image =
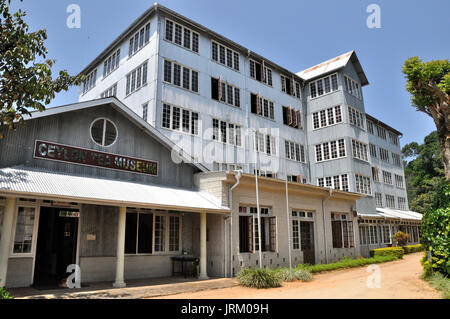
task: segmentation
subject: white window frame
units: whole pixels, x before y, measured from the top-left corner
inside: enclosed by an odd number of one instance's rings
[[[362,100],[362,97],[361,86],[359,82],[355,80],[351,77],[345,74],[344,75],[344,83],[345,91],[352,95],[360,100]],[[355,93],[356,91],[356,95]]]
[[[349,105],[348,106],[349,118],[349,122],[350,124],[363,130],[365,130],[364,124],[366,121],[364,113]]]
[[[200,34],[185,26],[170,19],[166,18],[165,17],[164,30],[164,40],[189,51],[196,54],[199,54],[200,48]],[[181,28],[181,44],[176,43],[175,40],[175,33],[176,25],[180,26]],[[172,35],[171,40],[167,39],[166,33],[167,29],[166,25],[168,21],[172,22]],[[184,46],[185,40],[185,30],[186,30],[190,31],[189,48]],[[198,43],[197,45],[198,51],[193,50],[194,38],[193,34],[197,34]]]
[[[113,146],[117,141],[119,136],[119,131],[116,125],[111,119],[104,117],[100,117],[95,119],[91,122],[89,129],[89,135],[92,141],[97,145],[105,148]],[[103,120],[104,122],[103,127],[102,144],[97,143],[92,136],[92,127],[94,123],[98,121],[99,120]],[[106,129],[106,123],[107,121],[111,123],[114,127],[116,131],[116,137],[114,141],[109,145],[102,145],[105,143]]]
[[[179,106],[164,102],[162,102],[161,105],[161,128],[163,129],[170,130],[176,132],[193,136],[198,136],[201,130],[200,119],[200,113],[198,112],[193,111],[189,109],[185,108]],[[174,107],[179,109],[180,111],[179,129],[173,129],[173,109]],[[189,133],[184,131],[183,130],[183,110],[189,112]],[[165,127],[164,124],[164,118],[163,114],[164,110],[164,105],[170,106],[169,128]],[[195,113],[198,115],[197,128],[197,134],[192,134],[192,114]]]
[[[319,144],[314,145],[315,157],[316,163],[326,162],[328,161],[341,159],[347,157],[347,155],[346,140],[342,138],[340,139],[331,141],[323,142]],[[336,142],[337,156],[336,158],[332,158],[331,144],[332,142]],[[344,143],[344,147],[345,155],[343,156],[340,155],[340,150],[339,141],[343,141]],[[325,160],[324,157],[324,144],[327,144],[328,149],[329,159]],[[322,159],[322,160],[319,161],[317,157],[317,146],[320,146],[320,151]]]
[[[240,65],[241,67],[240,58],[240,53],[226,46],[221,44],[217,41],[211,40],[211,60],[217,63],[230,69],[240,73]],[[228,66],[227,63],[227,50],[231,51],[232,57],[232,67]],[[220,47],[224,48],[225,59],[225,63],[221,63],[220,58]],[[213,54],[213,45],[217,45],[217,60],[214,59]],[[237,64],[236,62],[236,53],[237,55]],[[237,65],[237,69],[235,68],[236,66]]]
[[[323,128],[332,126],[337,125],[343,123],[342,109],[342,105],[335,105],[335,106],[317,111],[312,113],[312,126],[313,130],[318,130]],[[325,112],[325,117],[326,125],[323,126],[322,123],[321,112]],[[332,110],[333,118],[334,123],[329,125],[330,121],[329,111]],[[317,115],[318,121],[318,127],[315,127],[314,122],[315,115]],[[336,110],[339,109],[339,113],[340,121],[337,121],[338,116]]]
[[[176,61],[170,60],[166,58],[163,58],[163,73],[162,82],[183,90],[199,95],[200,95],[200,73],[199,71],[181,64]],[[166,81],[164,77],[164,65],[165,61],[170,62],[171,64],[171,82]],[[180,84],[179,86],[174,83],[174,73],[175,71],[174,64],[177,64],[180,68]],[[185,88],[184,85],[183,69],[188,69],[189,71],[189,89]],[[193,91],[193,85],[192,76],[193,72],[197,72],[197,91]]]
[[[128,53],[128,58],[130,58],[145,47],[150,41],[150,26],[151,26],[150,22],[148,22],[142,27],[132,35],[128,41],[129,48]],[[136,36],[137,37],[139,38],[138,47],[135,51],[134,47],[134,44],[136,40]],[[143,31],[144,40],[143,41],[142,46],[140,39],[142,31]],[[148,40],[145,39],[146,35],[147,25],[148,27]],[[132,48],[131,46],[131,41],[133,44]]]
[[[310,100],[314,99],[339,91],[339,78],[338,73],[334,73],[320,78],[309,83],[309,98]],[[324,80],[327,78],[329,78],[330,87],[330,91],[325,93],[325,89]],[[322,87],[323,93],[319,95],[318,86],[318,82],[322,80]],[[333,76],[336,76],[336,89],[333,89],[333,82],[332,80]],[[314,86],[316,95],[313,98],[311,89],[313,85]]]

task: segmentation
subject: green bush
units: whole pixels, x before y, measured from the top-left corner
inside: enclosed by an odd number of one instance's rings
[[[410,238],[410,235],[401,231],[399,231],[393,235],[394,239],[398,246],[405,246]]]
[[[379,248],[370,250],[370,255],[371,257],[382,256],[386,256],[390,255],[394,256],[398,258],[402,258],[404,253],[404,249],[401,247],[387,247],[383,248]]]
[[[298,280],[306,282],[310,281],[314,278],[313,277],[311,273],[308,269],[294,269],[291,271],[287,268],[279,268],[274,270],[274,271],[276,275],[281,281],[286,282],[298,281]]]
[[[256,288],[260,289],[261,288],[267,288],[280,287],[282,281],[279,276],[276,275],[276,271],[269,269],[242,269],[237,275],[237,277],[239,284],[245,287]]]
[[[450,299],[450,279],[446,277],[440,273],[437,272],[425,279],[430,283],[431,286],[440,291],[442,291],[442,295],[444,299]]]
[[[441,273],[445,276],[450,276],[450,262],[449,258],[450,252],[450,207],[446,207],[428,211],[423,216],[421,234],[421,241],[424,246],[426,251],[430,251],[432,256],[432,264],[433,270]]]
[[[0,299],[14,299],[6,289],[2,287],[0,287]]]
[[[432,269],[431,265],[429,261],[426,252],[420,262],[423,268],[423,277],[426,278],[427,278],[432,275],[433,272]]]
[[[419,252],[424,250],[424,249],[423,245],[419,244],[417,244],[415,245],[403,246],[404,254],[407,254]]]
[[[330,271],[340,269],[359,267],[367,265],[392,261],[398,259],[398,257],[393,255],[386,255],[384,256],[378,256],[370,258],[364,258],[362,257],[354,259],[349,258],[345,257],[345,258],[338,262],[326,264],[306,265],[301,265],[303,264],[298,265],[297,269],[304,269],[308,270],[312,273],[316,273],[326,271]]]

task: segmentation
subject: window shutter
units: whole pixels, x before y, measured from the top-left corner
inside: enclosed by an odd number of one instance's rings
[[[257,108],[257,114],[260,115],[262,114],[261,99],[260,94],[257,94],[256,104]]]
[[[290,90],[289,94],[292,95],[294,95],[294,91],[295,93],[294,88],[295,84],[294,80],[294,76],[292,76],[290,80],[291,85],[290,86]]]
[[[284,106],[282,107],[283,111],[283,124],[285,124],[286,126],[287,122],[288,114],[287,114],[289,110],[287,107]]]
[[[297,182],[302,183],[302,177],[303,179],[302,175],[297,175]]]
[[[296,111],[297,122],[297,126],[300,130],[302,127],[302,119],[301,112],[299,109],[298,111]]]
[[[264,71],[265,71],[264,60],[263,60],[261,64],[261,81],[265,83],[266,77],[266,75]]]
[[[293,127],[297,127],[298,123],[297,121],[297,117],[296,110],[294,109],[291,110],[292,116],[291,114],[292,120],[292,125]]]
[[[222,99],[222,95],[223,97],[224,92],[222,92],[222,84],[221,79],[219,76],[218,83],[218,100],[221,101]]]
[[[287,123],[290,127],[291,126],[293,121],[292,116],[292,110],[289,108],[287,108]]]

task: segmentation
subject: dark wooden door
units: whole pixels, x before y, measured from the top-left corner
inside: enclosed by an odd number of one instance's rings
[[[309,264],[315,264],[315,260],[314,239],[314,222],[308,222],[302,221],[301,223],[300,221],[301,243],[301,248],[303,252],[304,260],[303,262]]]

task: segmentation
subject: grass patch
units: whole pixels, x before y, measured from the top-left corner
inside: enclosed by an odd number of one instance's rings
[[[442,273],[435,272],[435,273],[429,276],[424,278],[427,282],[428,281],[431,286],[438,290],[442,292],[442,297],[445,299],[450,299],[450,279],[447,277],[441,274]]]
[[[307,282],[312,280],[313,279],[313,275],[311,273],[308,269],[293,269],[292,272],[287,268],[279,268],[274,270],[275,274],[279,277],[281,281],[285,282],[300,281]]]
[[[245,287],[256,288],[260,289],[263,288],[269,288],[280,287],[282,282],[281,278],[276,274],[275,270],[269,269],[242,269],[237,275],[237,277],[239,284]]]
[[[0,299],[13,299],[15,298],[11,295],[10,294],[5,288],[1,287],[0,288]]]
[[[384,256],[379,256],[368,258],[362,258],[353,259],[345,257],[345,258],[338,262],[326,264],[306,265],[302,264],[297,267],[297,269],[306,269],[312,273],[316,273],[341,269],[351,268],[364,266],[370,264],[374,264],[387,262],[399,259],[397,256],[389,255]]]

